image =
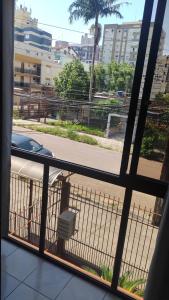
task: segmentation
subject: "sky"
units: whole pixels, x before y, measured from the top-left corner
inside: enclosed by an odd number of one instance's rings
[[[81,35],[84,33],[89,33],[89,28],[93,22],[88,23],[90,24],[85,25],[83,20],[75,21],[71,25],[69,22],[69,16],[68,9],[73,0],[18,0],[16,5],[25,5],[28,9],[32,8],[32,16],[38,19],[39,23],[43,23],[73,30],[80,31],[78,33],[45,25],[39,24],[39,28],[40,28],[49,32],[52,34],[53,42],[53,46],[55,41],[56,40],[65,40],[71,43],[80,43],[81,39]],[[135,21],[142,20],[145,0],[129,0],[130,4],[121,8],[121,12],[123,16],[123,19],[119,19],[114,16],[104,18],[98,20],[102,25],[107,24],[117,23],[121,24],[123,22]],[[165,17],[164,26],[165,29],[168,28],[165,48],[167,49],[167,53],[169,54],[169,18]],[[169,0],[167,2],[167,11],[169,14]],[[155,0],[155,4],[158,2]]]
[[[39,22],[58,26],[83,32],[89,33],[89,29],[92,22],[86,25],[84,24],[83,20],[76,21],[71,24],[69,22],[69,16],[68,9],[73,0],[18,0],[17,5],[24,4],[28,9],[32,8],[32,17],[38,18]],[[121,21],[114,16],[100,19],[99,21],[102,25],[112,23],[120,23],[124,22],[141,20],[142,18],[144,5],[144,1],[140,0],[130,0],[130,5],[122,7],[121,11],[124,17]],[[82,33],[77,33],[65,30],[61,30],[47,26],[43,26],[39,24],[39,27],[53,34],[53,39],[66,40],[70,42],[80,43]]]

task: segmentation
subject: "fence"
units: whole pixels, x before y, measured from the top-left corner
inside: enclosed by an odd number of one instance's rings
[[[117,243],[123,203],[118,197],[96,192],[81,186],[64,181],[57,181],[54,186],[48,188],[48,203],[46,227],[45,249],[53,254],[62,256],[82,267],[89,267],[99,272],[100,268],[103,266],[108,269],[113,270],[115,254]],[[121,275],[129,271],[131,280],[142,278],[146,279],[153,252],[158,231],[158,228],[152,225],[153,211],[144,209],[133,204],[130,211],[125,244],[123,255],[121,271]],[[11,190],[10,213],[10,224],[9,229],[11,233],[35,245],[39,244],[41,216],[42,183],[21,177],[15,174],[11,174]],[[59,240],[57,236],[57,222],[59,214],[64,210],[64,206],[76,213],[76,230],[73,236],[62,245],[62,249],[58,248]],[[67,198],[66,207],[65,204],[65,198]]]

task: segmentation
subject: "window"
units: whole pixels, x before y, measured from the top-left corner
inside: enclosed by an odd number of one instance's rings
[[[30,35],[29,37],[29,34],[26,34],[25,37],[25,39],[29,39]]]
[[[37,152],[38,151],[42,148],[42,146],[33,140],[29,140],[25,141],[23,143],[19,144],[19,148],[21,148],[25,150]]]

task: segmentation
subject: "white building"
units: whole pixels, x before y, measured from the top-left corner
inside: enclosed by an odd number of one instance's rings
[[[54,85],[54,80],[53,80],[56,76],[58,72],[58,68],[57,64],[54,60],[54,57],[52,53],[35,47],[22,42],[15,41],[14,46],[14,81],[16,87],[27,87],[41,85],[46,85],[50,86]]]
[[[104,26],[103,40],[102,49],[102,59],[101,57],[102,62],[106,64],[111,62],[113,60],[121,63],[125,62],[135,66],[136,62],[139,44],[140,35],[142,23],[141,20],[137,22],[132,22],[124,23],[120,25],[116,24],[108,24]],[[150,28],[146,57],[147,61],[148,57],[152,36],[153,28],[153,22]],[[159,56],[161,56],[163,52],[165,36],[165,32],[162,32],[161,39],[161,43],[159,52]]]
[[[29,12],[28,9],[24,6],[20,5],[19,9],[18,6],[15,11],[15,20],[14,37],[15,41],[22,42],[23,42],[32,46],[34,46],[47,51],[51,51],[52,41],[52,35],[46,31],[42,30],[43,29],[38,28],[38,19],[32,18],[31,15],[31,9]]]
[[[93,46],[94,44],[94,36],[89,36],[86,32],[85,34],[81,36],[81,46]]]

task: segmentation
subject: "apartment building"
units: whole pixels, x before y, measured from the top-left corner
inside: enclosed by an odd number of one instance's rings
[[[32,46],[34,46],[43,50],[50,51],[51,51],[52,43],[52,35],[49,33],[39,28],[38,27],[38,19],[32,18],[31,15],[31,9],[30,11],[25,7],[21,5],[20,4],[20,8],[16,8],[15,15],[15,22],[14,35],[15,41],[22,42],[23,42]]]
[[[117,24],[106,24],[104,27],[103,39],[102,50],[102,59],[101,57],[102,62],[106,64],[111,62],[113,59],[119,63],[125,62],[135,66],[136,62],[139,43],[142,21],[134,22],[123,23],[119,25]],[[148,57],[151,41],[153,29],[153,23],[151,23],[149,36],[147,50],[146,59],[147,61]],[[164,48],[165,33],[163,30],[161,37],[159,52],[159,56],[161,56]]]
[[[85,34],[81,36],[81,45],[86,46],[86,45],[90,45],[93,46],[94,44],[94,36],[89,36],[88,33],[85,33]]]
[[[50,86],[54,85],[54,80],[53,80],[57,73],[57,64],[54,60],[54,57],[52,53],[27,44],[22,42],[15,41],[14,54],[14,78],[15,86],[25,88],[27,87],[38,88],[38,85],[45,85]]]
[[[45,31],[38,28],[38,19],[31,17],[32,11],[21,5],[15,9],[15,15],[14,40],[14,83],[15,87],[28,88],[32,91],[40,89],[42,85],[50,86],[54,85],[53,79],[57,73],[57,65],[54,60],[54,56],[51,52],[52,40],[52,35]]]
[[[151,94],[151,99],[155,99],[156,94],[161,93],[169,93],[169,56],[165,55],[164,55],[160,57],[159,57],[156,64],[156,68],[153,82]]]
[[[71,44],[71,48],[76,52],[82,62],[83,62],[90,65],[92,63],[93,49],[93,45],[74,44]],[[99,46],[97,46],[96,51],[95,63],[99,62]]]

